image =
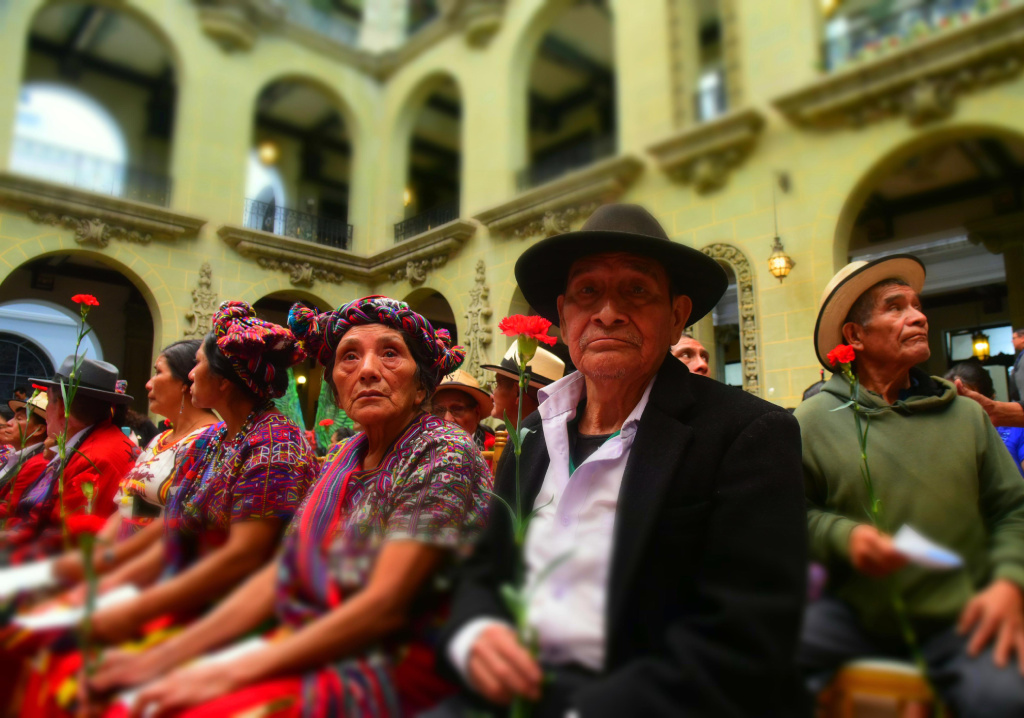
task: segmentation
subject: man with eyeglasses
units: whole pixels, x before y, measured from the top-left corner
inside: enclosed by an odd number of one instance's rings
[[[493,401],[490,394],[483,390],[475,378],[467,372],[460,369],[445,378],[438,386],[432,402],[432,413],[436,416],[459,426],[471,436],[481,451],[492,451],[495,441],[494,431],[480,423],[481,419],[490,415],[493,407]]]

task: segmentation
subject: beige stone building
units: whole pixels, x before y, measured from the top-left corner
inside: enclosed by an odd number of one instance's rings
[[[326,307],[372,292],[405,299],[468,346],[470,372],[500,357],[507,345],[495,328],[502,315],[528,310],[514,285],[513,264],[524,248],[545,236],[577,227],[601,202],[628,201],[649,206],[675,241],[706,251],[732,272],[732,292],[694,332],[713,352],[716,377],[789,407],[820,374],[810,342],[820,293],[833,273],[851,259],[909,250],[925,259],[935,374],[972,352],[972,338],[985,334],[993,354],[1008,346],[1008,327],[1024,325],[1024,204],[1024,3],[1012,0],[53,0],[0,0],[0,390],[61,360],[72,323],[71,294],[96,294],[94,353],[120,365],[139,399],[155,351],[178,338],[202,335],[218,302],[243,299],[278,321],[297,299]],[[768,270],[776,237],[795,265],[781,281]],[[320,380],[308,365],[301,397],[311,407]],[[1006,372],[990,367],[1000,388]]]

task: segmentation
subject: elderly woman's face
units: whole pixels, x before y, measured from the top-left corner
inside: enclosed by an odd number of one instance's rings
[[[400,332],[380,324],[354,326],[343,337],[336,350],[333,379],[342,408],[348,416],[368,429],[383,423],[406,422],[418,410],[427,395],[416,376],[417,366]]]

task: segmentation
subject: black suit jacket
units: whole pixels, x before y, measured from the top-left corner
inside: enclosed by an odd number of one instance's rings
[[[805,592],[807,557],[800,435],[797,423],[788,412],[739,390],[691,373],[669,354],[660,368],[636,434],[622,482],[616,514],[606,622],[606,666],[600,677],[574,692],[570,702],[583,718],[631,716],[789,716],[803,713],[803,698],[794,661]],[[442,637],[441,660],[446,663],[448,642],[467,621],[482,617],[509,619],[497,589],[510,580],[514,548],[508,512],[495,504],[487,528],[457,587],[451,618]],[[521,490],[524,506],[533,507],[549,462],[538,413],[523,422],[530,430],[522,451]],[[509,449],[496,478],[496,493],[514,502],[515,462]]]

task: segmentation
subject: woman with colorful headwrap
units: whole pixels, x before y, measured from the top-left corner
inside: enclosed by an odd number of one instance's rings
[[[431,638],[446,604],[443,572],[477,532],[485,517],[492,476],[470,436],[424,411],[439,380],[459,366],[465,352],[404,303],[383,297],[366,297],[322,315],[296,304],[288,322],[309,353],[319,359],[341,407],[363,431],[331,448],[320,477],[291,526],[276,564],[254,576],[208,615],[175,638],[143,654],[125,658],[121,673],[101,671],[91,685],[97,690],[152,680],[204,653],[228,644],[272,618],[280,625],[269,640],[234,660],[182,667],[140,693],[132,714],[182,715],[191,718],[247,714],[266,716],[410,716],[443,698],[451,688],[434,674]]]
[[[115,645],[140,636],[148,623],[152,635],[155,618],[162,624],[177,622],[210,606],[267,563],[277,548],[281,536],[320,468],[301,430],[273,408],[272,399],[285,392],[288,367],[306,357],[290,329],[258,319],[248,303],[225,302],[213,317],[213,329],[196,352],[196,364],[189,375],[193,405],[216,411],[224,420],[207,428],[192,443],[179,460],[165,513],[163,540],[103,579],[101,592],[126,583],[145,588],[137,597],[95,613],[91,631],[97,640]],[[80,656],[66,656],[38,684],[56,686],[78,668]],[[52,698],[38,696],[24,705],[28,715],[62,715]]]

